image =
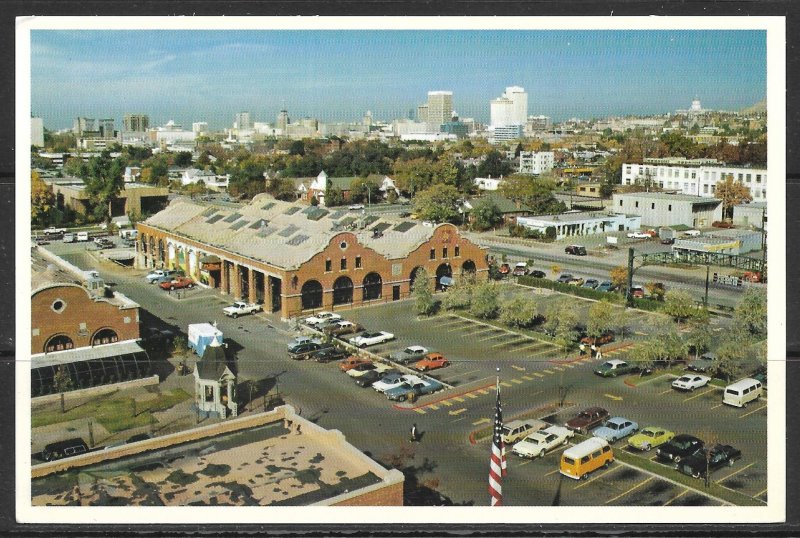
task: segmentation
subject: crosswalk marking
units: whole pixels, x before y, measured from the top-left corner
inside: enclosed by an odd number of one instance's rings
[[[434,410],[438,410],[440,408],[437,405],[433,404],[429,404],[427,407]]]
[[[419,408],[416,408],[413,410],[420,414],[424,414],[427,412],[423,409]]]

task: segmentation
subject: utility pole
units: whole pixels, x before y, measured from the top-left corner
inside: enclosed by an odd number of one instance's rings
[[[628,306],[632,306],[631,288],[632,288],[633,273],[634,249],[629,247],[627,269],[627,278],[625,298],[626,298],[626,303]]]
[[[708,308],[708,304],[709,282],[709,265],[707,265],[706,268],[707,269],[706,273],[705,286],[704,305],[707,309]]]

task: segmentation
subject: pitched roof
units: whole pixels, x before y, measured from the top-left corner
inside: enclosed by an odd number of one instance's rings
[[[201,379],[219,380],[223,375],[228,366],[224,347],[220,346],[209,345],[205,349],[202,358],[196,363],[197,373]]]

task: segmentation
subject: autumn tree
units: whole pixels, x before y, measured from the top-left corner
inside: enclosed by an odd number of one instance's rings
[[[749,188],[740,181],[735,181],[730,174],[726,179],[717,183],[714,193],[714,196],[722,201],[723,213],[723,219],[732,219],[733,215],[733,206],[752,201],[752,196]]]
[[[618,266],[611,269],[609,274],[612,284],[615,288],[624,289],[627,287],[628,277],[628,270],[626,266]]]
[[[432,186],[419,194],[415,199],[415,211],[419,218],[437,223],[452,221],[459,215],[457,208],[458,207],[459,193],[453,185],[438,184]]]
[[[31,175],[31,221],[34,226],[44,226],[48,224],[51,211],[55,203],[55,197],[51,187],[44,182],[38,172],[32,170]]]

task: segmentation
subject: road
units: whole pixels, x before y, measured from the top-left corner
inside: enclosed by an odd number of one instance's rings
[[[629,387],[622,379],[602,380],[593,375],[593,361],[581,360],[567,364],[548,362],[546,353],[531,357],[479,340],[479,329],[486,331],[484,339],[492,338],[492,329],[442,318],[420,319],[411,314],[411,302],[403,301],[342,312],[345,318],[361,322],[369,328],[390,330],[398,335],[398,341],[377,351],[387,352],[422,339],[431,341],[442,353],[468,357],[439,374],[455,382],[456,387],[421,399],[418,403],[394,405],[373,390],[359,388],[333,364],[289,360],[285,350],[286,342],[296,334],[290,325],[266,313],[229,320],[222,313],[221,308],[232,301],[212,290],[195,289],[172,295],[144,282],[142,271],[96,261],[82,246],[54,244],[50,248],[81,268],[98,268],[102,276],[152,314],[183,331],[190,322],[217,321],[236,357],[240,380],[273,378],[288,402],[297,407],[302,415],[323,427],[341,430],[352,444],[379,461],[393,455],[404,455],[411,472],[419,482],[428,482],[455,504],[487,505],[489,444],[485,441],[470,442],[470,435],[488,426],[494,411],[493,370],[500,364],[505,418],[537,417],[560,423],[581,408],[591,405],[605,405],[612,413],[630,417],[644,425],[657,424],[679,431],[714,437],[741,448],[744,454],[739,489],[753,495],[766,488],[766,408],[761,406],[746,410],[720,408],[714,392],[682,396],[668,389],[668,379],[654,379],[638,387]],[[557,454],[533,462],[509,456],[510,472],[504,483],[507,505],[570,505],[626,504],[720,504],[716,501],[616,463],[608,473],[591,482],[577,483],[561,477],[556,471]],[[422,434],[421,443],[409,444],[407,434],[414,422]],[[643,497],[624,493],[631,488],[633,493],[647,494]]]

